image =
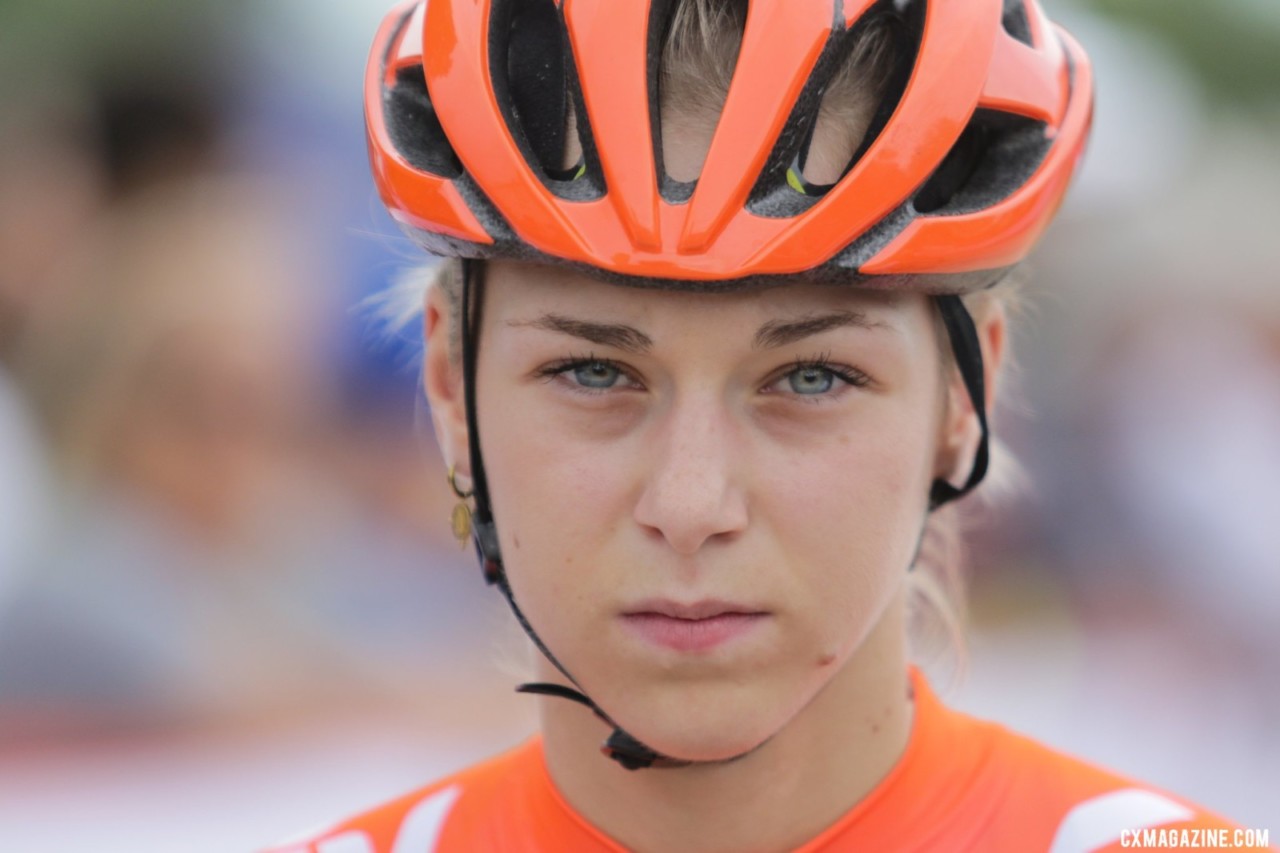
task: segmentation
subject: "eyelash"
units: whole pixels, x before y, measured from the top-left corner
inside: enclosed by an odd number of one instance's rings
[[[545,382],[553,381],[570,371],[581,367],[598,364],[617,370],[621,374],[637,384],[641,384],[635,377],[617,362],[610,359],[597,357],[589,353],[585,356],[571,355],[567,358],[554,362],[539,369],[535,374]],[[573,392],[591,396],[598,396],[614,389],[610,388],[591,388],[569,382],[569,386]]]
[[[838,379],[855,388],[865,387],[871,383],[871,377],[854,367],[843,365],[832,365],[829,351],[812,358],[796,360],[776,374],[768,384],[772,385],[789,375],[798,371],[815,369],[827,372]],[[795,394],[796,397],[809,403],[820,404],[833,395],[829,394],[807,395]]]
[[[804,370],[819,370],[827,372],[852,387],[861,388],[871,384],[870,376],[855,368],[831,363],[831,356],[829,352],[810,358],[798,358],[774,374],[765,387],[771,386],[792,373]],[[535,374],[544,381],[550,382],[577,368],[597,364],[614,369],[636,384],[642,384],[618,362],[588,354],[584,356],[573,355],[540,368]],[[569,382],[573,392],[596,397],[614,389],[610,388],[595,389]],[[828,393],[815,395],[793,395],[810,403],[820,403],[833,395]]]

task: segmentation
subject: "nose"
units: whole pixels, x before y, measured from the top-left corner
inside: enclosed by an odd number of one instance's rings
[[[735,449],[738,445],[731,416],[712,400],[676,402],[654,435],[650,469],[634,513],[634,519],[653,536],[662,538],[680,555],[696,554],[709,540],[726,540],[745,530],[748,519],[747,500],[736,469],[741,466],[741,455]]]

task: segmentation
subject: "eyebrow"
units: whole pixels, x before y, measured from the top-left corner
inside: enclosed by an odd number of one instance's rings
[[[515,327],[532,327],[565,334],[583,339],[602,346],[607,346],[638,354],[647,352],[653,345],[652,338],[634,327],[623,324],[600,323],[580,320],[553,313],[548,313],[533,321],[509,321],[508,325]]]
[[[533,321],[508,321],[510,327],[533,327],[577,337],[599,345],[612,347],[628,352],[639,354],[648,352],[653,347],[653,339],[642,331],[625,324],[601,323],[581,320],[549,312]],[[807,315],[791,320],[771,320],[762,325],[755,335],[752,347],[759,349],[780,347],[814,335],[838,328],[851,327],[868,329],[891,328],[888,324],[871,320],[862,312],[842,310],[831,312]]]
[[[869,319],[865,313],[848,310],[807,315],[793,320],[775,320],[767,322],[757,331],[753,344],[753,348],[774,348],[793,343],[804,338],[834,329],[848,327],[868,329],[888,329],[892,328],[889,324]]]

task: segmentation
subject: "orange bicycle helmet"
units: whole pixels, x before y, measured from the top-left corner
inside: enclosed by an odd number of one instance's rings
[[[863,287],[907,287],[935,292],[961,292],[985,286],[1026,255],[1054,215],[1082,153],[1091,119],[1092,83],[1089,61],[1074,39],[1049,21],[1035,0],[751,0],[737,65],[701,175],[692,184],[673,181],[663,170],[657,102],[661,37],[673,0],[418,0],[392,13],[378,32],[366,78],[366,119],[375,181],[392,216],[435,254],[473,258],[508,257],[575,264],[597,274],[710,287],[725,280],[786,276],[828,281],[854,278]],[[815,192],[787,174],[810,137],[825,86],[859,27],[885,14],[898,17],[911,34],[898,64],[902,72],[842,179]],[[558,170],[567,112],[575,104],[583,161],[566,173]]]

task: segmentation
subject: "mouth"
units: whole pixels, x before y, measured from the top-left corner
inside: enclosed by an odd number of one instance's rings
[[[655,599],[639,603],[621,615],[622,624],[631,633],[646,643],[685,653],[706,652],[744,637],[760,629],[770,617],[771,613],[754,607],[710,599],[686,604],[672,601]]]

